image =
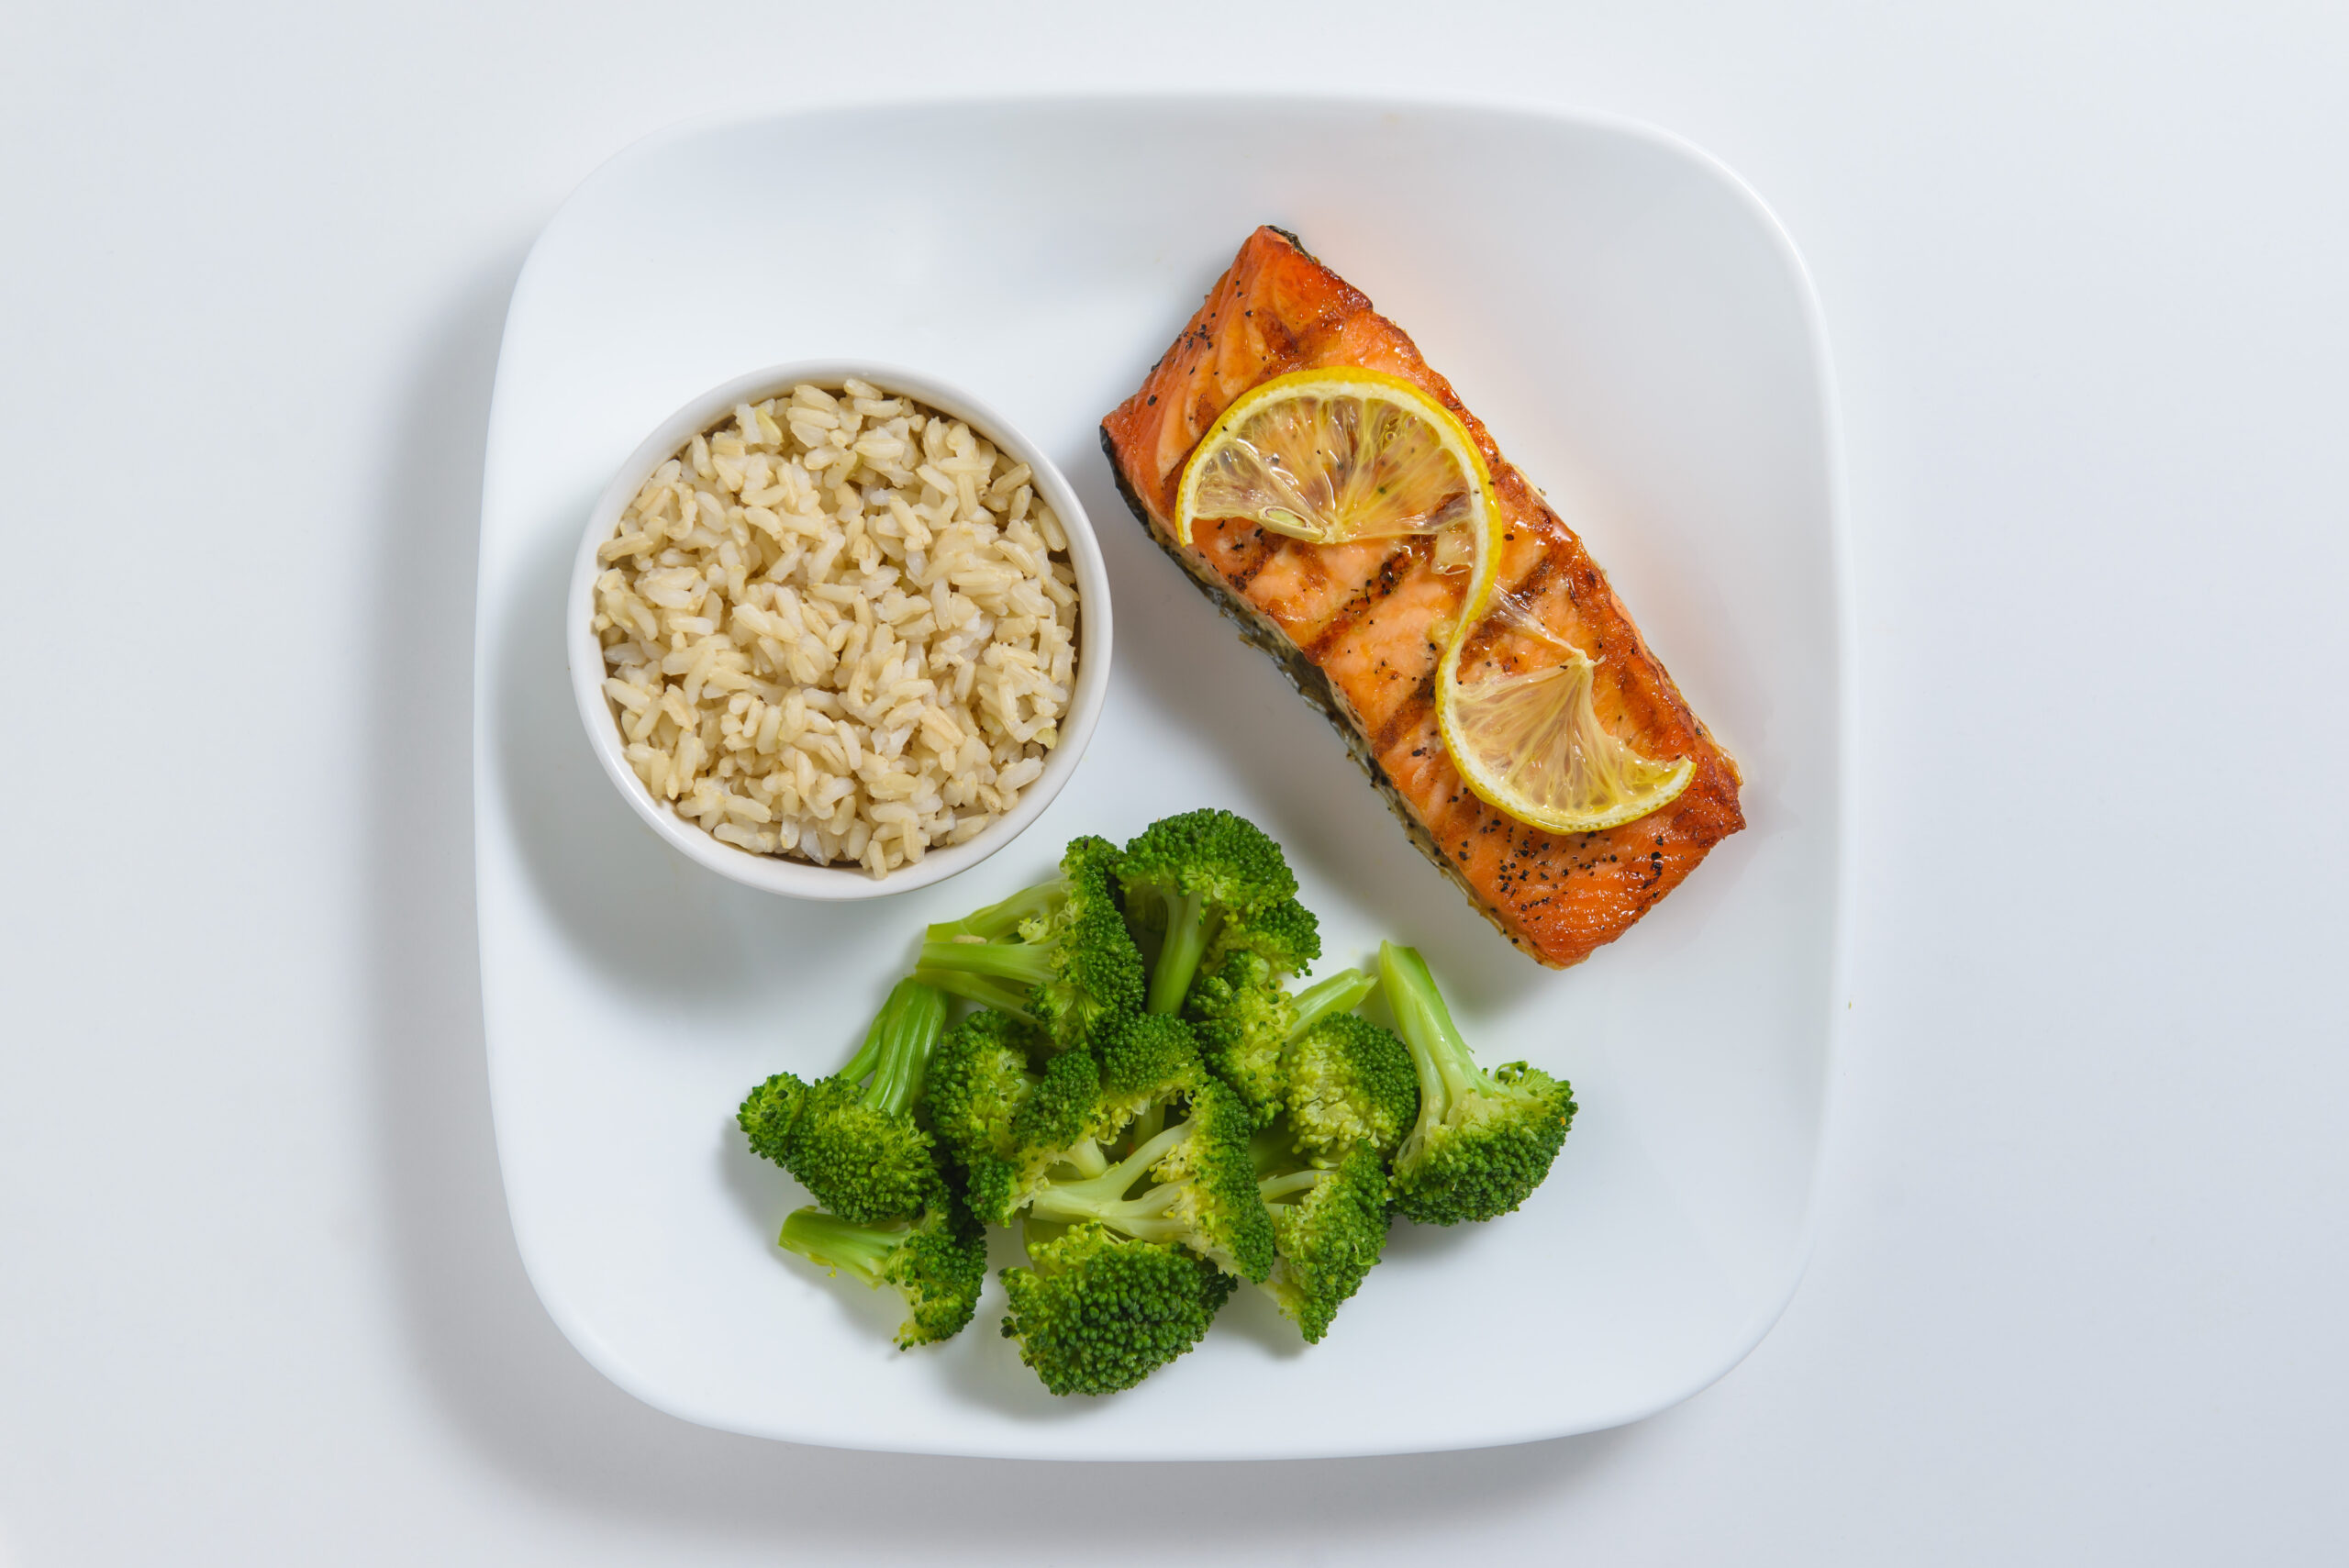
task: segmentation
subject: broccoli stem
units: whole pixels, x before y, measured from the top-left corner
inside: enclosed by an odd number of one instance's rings
[[[1033,1200],[1029,1214],[1039,1219],[1067,1221],[1094,1219],[1144,1240],[1162,1240],[1176,1232],[1174,1226],[1150,1226],[1180,1195],[1176,1185],[1157,1186],[1135,1198],[1126,1198],[1126,1191],[1191,1131],[1188,1120],[1164,1130],[1141,1145],[1104,1173],[1082,1181],[1047,1184]]]
[[[1034,1023],[1038,1021],[1029,999],[1031,989],[1052,979],[1052,944],[1030,944],[1012,940],[1029,920],[1050,916],[1067,903],[1068,884],[1058,878],[1026,889],[956,920],[927,927],[915,977],[941,990]]]
[[[1167,924],[1145,1005],[1145,1011],[1152,1014],[1173,1014],[1180,1008],[1206,950],[1209,913],[1203,894],[1187,893],[1169,898],[1166,903]]]
[[[866,1106],[893,1116],[904,1113],[919,1091],[932,1052],[944,1029],[948,999],[941,990],[914,976],[896,984],[867,1031],[864,1043],[841,1075],[853,1081],[862,1063],[872,1075],[862,1099]]]
[[[1030,1005],[1027,989],[975,974],[918,967],[913,977],[952,995],[959,996],[994,1010],[1008,1013],[1030,1023],[1037,1022]]]
[[[888,1016],[890,1005],[895,999],[894,990],[870,1023],[857,1051],[835,1075],[851,1083],[862,1082],[873,1073],[880,1060],[885,1034],[885,1021]]]
[[[1051,944],[950,940],[925,940],[920,950],[917,970],[973,974],[1030,987],[1044,984],[1053,977]]]
[[[1468,1094],[1491,1087],[1488,1078],[1477,1065],[1458,1030],[1422,957],[1415,949],[1383,940],[1379,956],[1380,982],[1418,1073],[1422,1095],[1419,1124],[1422,1129],[1442,1120],[1453,1102]]]
[[[778,1240],[781,1246],[830,1270],[846,1270],[876,1288],[882,1282],[882,1273],[895,1251],[904,1240],[903,1229],[881,1229],[851,1222],[815,1207],[797,1208],[785,1219]]]
[[[1050,915],[1067,899],[1066,882],[1057,879],[1029,888],[955,921],[932,924],[926,929],[926,939],[932,941],[950,941],[959,937],[974,937],[985,941],[997,941],[1013,934],[1029,919]]]
[[[1350,969],[1314,984],[1299,993],[1294,997],[1295,1021],[1286,1038],[1297,1040],[1325,1017],[1334,1013],[1353,1012],[1378,985],[1377,977],[1358,969]]]
[[[1268,1204],[1298,1193],[1308,1191],[1332,1172],[1316,1169],[1301,1171],[1259,1180],[1258,1186],[1260,1198]]]

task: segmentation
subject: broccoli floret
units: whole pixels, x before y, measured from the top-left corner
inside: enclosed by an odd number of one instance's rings
[[[1007,1156],[1011,1122],[1039,1083],[1033,1063],[1047,1051],[1033,1024],[1000,1011],[979,1009],[948,1029],[934,1051],[923,1100],[936,1136],[956,1160],[967,1164],[974,1155]]]
[[[1310,929],[1311,917],[1295,904],[1296,882],[1277,844],[1256,827],[1229,811],[1204,808],[1154,822],[1127,846],[1117,873],[1129,920],[1142,938],[1156,940],[1157,951],[1144,1006],[1152,1014],[1173,1014],[1181,1007],[1204,959],[1228,923],[1253,932],[1275,965],[1294,969],[1311,960],[1295,956],[1305,948],[1319,953],[1318,933]],[[1247,944],[1237,931],[1226,952]],[[1293,907],[1275,916],[1266,913],[1283,903]]]
[[[1382,1157],[1366,1144],[1359,1144],[1331,1168],[1281,1171],[1260,1179],[1259,1191],[1272,1216],[1277,1256],[1265,1287],[1308,1343],[1320,1341],[1339,1307],[1357,1291],[1368,1271],[1380,1261],[1388,1230],[1389,1201],[1388,1181]]]
[[[1195,1346],[1237,1285],[1231,1277],[1179,1246],[1121,1238],[1097,1225],[1085,1223],[1051,1240],[1029,1242],[1032,1267],[1002,1271],[1010,1304],[1000,1331],[1019,1342],[1022,1360],[1054,1395],[1103,1395],[1128,1388]]]
[[[1330,1012],[1289,1040],[1282,1059],[1286,1109],[1299,1153],[1310,1166],[1336,1166],[1358,1145],[1371,1149],[1382,1162],[1394,1152],[1414,1123],[1419,1105],[1419,1082],[1411,1053],[1393,1032],[1349,1012]]]
[[[1321,954],[1318,918],[1294,897],[1286,897],[1252,913],[1228,912],[1208,940],[1197,973],[1202,974],[1219,971],[1237,954],[1249,953],[1262,959],[1282,979],[1306,971]]]
[[[1196,1023],[1203,1056],[1210,1069],[1237,1093],[1260,1125],[1270,1121],[1282,1106],[1285,1092],[1282,1056],[1295,1020],[1295,1001],[1264,957],[1245,951],[1233,954],[1219,971],[1201,975],[1194,984],[1185,1013]]]
[[[1263,1280],[1273,1260],[1269,1218],[1256,1195],[1249,1144],[1253,1120],[1233,1092],[1203,1070],[1189,1025],[1170,1017],[1128,1015],[1102,1031],[1098,1090],[1092,1111],[1088,1143],[1062,1151],[1058,1166],[1022,1195],[1031,1218],[1048,1221],[1100,1223],[1139,1239],[1181,1244],[1250,1279]],[[1105,1144],[1119,1152],[1113,1164],[1100,1151]],[[1079,1157],[1089,1148],[1099,1165]]]
[[[1108,1166],[1097,1143],[1101,1087],[1098,1060],[1086,1049],[1052,1053],[1041,1030],[1024,1020],[1000,1012],[979,1011],[948,1030],[935,1055],[924,1100],[937,1135],[962,1170],[971,1207],[985,1224],[1008,1225],[1031,1194],[1055,1171],[1097,1176]]]
[[[1286,1054],[1290,1042],[1329,1012],[1351,1012],[1375,986],[1375,979],[1358,970],[1347,970],[1292,995],[1283,987],[1278,971],[1262,953],[1242,949],[1195,981],[1185,1013],[1197,1025],[1203,1054],[1210,1069],[1239,1093],[1261,1126],[1269,1123],[1281,1110],[1288,1095]]]
[[[1061,877],[957,921],[930,927],[920,951],[917,976],[997,1010],[1015,1013],[1042,1026],[1052,1044],[1063,1050],[1081,1044],[1100,1018],[1141,1006],[1143,996],[1143,963],[1118,907],[1112,875],[1120,852],[1105,840],[1084,836],[1071,842],[1063,855]]]
[[[1006,1015],[980,1011],[950,1031],[938,1051],[927,1098],[934,1128],[963,1173],[972,1207],[985,1223],[1008,1226],[1044,1184],[1052,1179],[1079,1180],[1102,1176],[1110,1167],[1103,1146],[1125,1134],[1130,1142],[1153,1135],[1163,1127],[1165,1104],[1194,1088],[1203,1074],[1189,1031],[1176,1020],[1151,1020],[1141,1029],[1142,1015],[1121,1014],[1101,1026],[1102,1054],[1090,1048],[1053,1053],[1035,1028]]]
[[[1419,1115],[1394,1159],[1391,1174],[1397,1209],[1412,1219],[1437,1224],[1481,1221],[1515,1210],[1545,1178],[1566,1136],[1575,1107],[1569,1084],[1519,1062],[1487,1073],[1475,1064],[1419,952],[1409,948],[1383,942],[1380,956],[1381,984],[1415,1065],[1419,1089]]]
[[[776,1074],[751,1092],[737,1113],[753,1151],[784,1166],[825,1207],[844,1218],[863,1224],[917,1214],[939,1202],[943,1190],[930,1136],[918,1126],[911,1111],[947,1016],[946,994],[912,978],[895,985],[867,1030],[862,1048],[838,1073],[808,1084],[789,1073]]]
[[[985,1276],[986,1251],[984,1231],[960,1202],[947,1195],[939,1205],[917,1218],[861,1225],[811,1207],[794,1211],[782,1225],[779,1244],[837,1273],[843,1270],[874,1288],[889,1284],[904,1297],[910,1313],[895,1336],[900,1350],[944,1340],[961,1331],[974,1316]]]
[[[1104,1146],[1131,1130],[1130,1143],[1141,1143],[1157,1135],[1165,1126],[1167,1113],[1208,1081],[1195,1029],[1178,1018],[1130,1013],[1106,1025],[1097,1039],[1101,1086],[1093,1135]]]

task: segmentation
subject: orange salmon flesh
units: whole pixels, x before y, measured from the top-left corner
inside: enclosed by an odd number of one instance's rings
[[[1102,440],[1128,503],[1154,539],[1334,722],[1418,845],[1513,944],[1546,966],[1570,966],[1620,935],[1692,872],[1717,842],[1743,827],[1737,766],[1695,716],[1577,537],[1497,450],[1486,430],[1398,328],[1284,231],[1265,226],[1252,233],[1180,336],[1134,393],[1102,422]],[[1437,569],[1431,539],[1408,537],[1317,546],[1233,519],[1200,521],[1187,548],[1174,539],[1175,495],[1187,458],[1220,414],[1254,385],[1294,370],[1354,366],[1395,374],[1420,387],[1461,419],[1489,464],[1500,512],[1495,587],[1524,631],[1490,620],[1471,639],[1462,667],[1515,671],[1557,662],[1560,639],[1593,660],[1596,710],[1607,729],[1647,758],[1694,760],[1692,781],[1675,800],[1644,817],[1598,832],[1556,834],[1520,822],[1478,798],[1463,781],[1438,733],[1433,685],[1445,632],[1460,606],[1464,572]]]

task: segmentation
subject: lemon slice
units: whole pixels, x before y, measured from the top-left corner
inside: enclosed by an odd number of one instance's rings
[[[1463,423],[1417,385],[1392,374],[1351,367],[1298,371],[1266,381],[1235,401],[1206,433],[1187,462],[1176,496],[1175,533],[1186,546],[1199,518],[1240,518],[1297,539],[1325,545],[1373,538],[1468,532],[1478,562],[1493,508],[1490,474]]]
[[[1594,831],[1635,819],[1667,804],[1687,787],[1693,762],[1651,762],[1605,731],[1593,706],[1593,662],[1505,597],[1497,613],[1563,656],[1547,668],[1461,680],[1461,656],[1491,603],[1497,513],[1489,471],[1463,422],[1414,384],[1384,373],[1349,366],[1296,372],[1266,381],[1234,402],[1204,435],[1188,461],[1177,489],[1174,532],[1188,546],[1198,520],[1237,518],[1319,546],[1414,535],[1435,536],[1434,563],[1447,575],[1470,567],[1459,607],[1429,629],[1447,645],[1438,668],[1435,699],[1442,741],[1475,794],[1511,817],[1556,832]]]
[[[1441,738],[1475,794],[1510,816],[1553,832],[1593,832],[1637,819],[1667,805],[1684,791],[1694,773],[1693,761],[1656,762],[1642,756],[1606,731],[1594,708],[1592,660],[1547,633],[1536,633],[1564,651],[1564,660],[1551,666],[1462,681],[1458,666],[1470,637],[1465,629],[1453,639],[1438,668],[1435,697]]]

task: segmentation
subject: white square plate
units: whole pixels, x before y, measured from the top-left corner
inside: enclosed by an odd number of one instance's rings
[[[1773,1323],[1801,1272],[1838,1001],[1843,589],[1826,353],[1801,265],[1767,211],[1718,163],[1656,132],[1593,118],[1419,106],[1219,99],[907,106],[696,125],[644,142],[596,172],[548,226],[515,290],[488,438],[479,592],[475,767],[483,991],[499,1152],[519,1251],[549,1312],[595,1366],[654,1407],[716,1428],[841,1447],[1037,1457],[1300,1457],[1475,1447],[1595,1429],[1655,1412],[1720,1376]],[[773,1242],[799,1190],[744,1151],[731,1115],[746,1088],[782,1067],[813,1076],[840,1063],[926,922],[960,914],[1044,874],[1073,834],[1126,838],[1155,816],[1206,804],[1241,811],[1285,843],[1328,941],[1323,973],[1395,935],[1423,949],[1483,1061],[1525,1058],[1573,1079],[1583,1108],[1552,1179],[1517,1216],[1453,1231],[1398,1226],[1384,1264],[1310,1351],[1254,1290],[1242,1292],[1199,1350],[1120,1396],[1059,1401],[1043,1392],[998,1333],[1000,1285],[956,1341],[908,1356],[889,1345],[895,1298],[826,1279]],[[632,817],[593,761],[565,682],[562,617],[569,559],[594,495],[643,434],[687,396],[750,367],[825,356],[897,361],[968,387],[1033,434],[1072,478],[1103,539],[1119,619],[1116,671],[1102,724],[1076,779],[1021,840],[938,887],[852,906],[798,905],[721,881],[663,846]],[[1586,540],[1690,699],[1743,764],[1750,825],[1623,940],[1563,974],[1539,969],[1503,942],[1409,844],[1330,729],[1149,543],[1116,495],[1095,428],[1164,348],[1251,228],[1286,227],[1406,329]]]

